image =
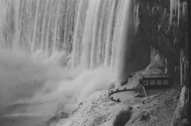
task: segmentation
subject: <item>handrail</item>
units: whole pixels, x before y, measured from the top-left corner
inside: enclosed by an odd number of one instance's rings
[[[110,96],[112,95],[116,93],[124,92],[129,91],[135,91],[136,89],[135,88],[129,89],[127,89],[126,87],[122,89],[116,89],[115,91],[111,90],[110,89],[108,94],[109,96],[108,96],[110,100],[114,101],[115,102],[120,102],[122,101],[118,98],[119,99],[115,99],[112,97]]]

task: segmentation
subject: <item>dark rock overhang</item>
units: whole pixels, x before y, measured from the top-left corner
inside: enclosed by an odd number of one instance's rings
[[[172,15],[175,16],[171,19],[176,18],[174,20],[170,22],[171,12],[170,4],[170,0],[166,1],[162,0],[143,0],[145,1],[139,0],[135,0],[136,3],[139,3],[138,12],[138,13],[140,24],[138,28],[143,30],[148,39],[152,46],[156,49],[170,61],[175,65],[179,64],[180,62],[180,48],[186,48],[188,41],[187,37],[188,26],[187,15],[185,15],[181,17],[180,18],[179,24],[176,23],[178,23],[177,18],[178,15]],[[184,1],[186,0],[182,1],[180,2],[186,2]]]

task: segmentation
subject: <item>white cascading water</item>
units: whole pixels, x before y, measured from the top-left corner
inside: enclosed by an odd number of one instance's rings
[[[133,0],[0,0],[0,60],[0,125],[9,126],[34,126],[34,122],[38,125],[42,126],[42,120],[46,120],[55,113],[59,108],[63,111],[71,112],[76,106],[76,105],[84,100],[91,94],[96,91],[111,88],[113,87],[118,75],[122,75],[125,64],[123,61],[128,48],[125,48],[132,42],[126,42],[131,38],[126,37],[127,33],[131,36],[129,32],[135,33],[133,10]],[[11,122],[7,121],[9,118],[18,116],[31,117],[38,117],[39,120],[31,121],[32,119],[18,120],[12,124]],[[4,112],[7,108],[16,106],[17,104],[22,106],[26,105],[21,109],[11,112]],[[4,117],[9,117],[8,119]]]
[[[129,1],[123,0],[77,0],[24,0],[26,1],[18,0],[1,0],[1,5],[4,11],[1,14],[1,43],[2,47],[9,48],[21,48],[30,52],[33,54],[40,54],[47,57],[54,55],[54,53],[62,52],[71,54],[71,63],[72,67],[77,67],[80,65],[86,68],[94,69],[99,66],[104,66],[113,68],[116,61],[116,53],[118,46],[119,36],[122,29],[127,29],[122,25],[122,18],[126,16],[129,5]]]

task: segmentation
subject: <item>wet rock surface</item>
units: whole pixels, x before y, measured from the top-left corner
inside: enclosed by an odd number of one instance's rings
[[[178,106],[178,101],[181,90],[180,86],[180,82],[174,82],[174,86],[166,89],[149,91],[147,92],[151,94],[147,97],[138,97],[132,96],[135,98],[127,99],[119,103],[109,99],[108,96],[109,91],[103,91],[95,93],[91,96],[72,114],[67,119],[61,120],[53,126],[168,126],[172,125],[173,116]],[[186,31],[187,25],[186,16],[181,19],[178,26],[177,24],[177,20],[173,19],[173,23],[170,24],[169,20],[170,16],[170,1],[154,0],[146,0],[144,1],[136,0],[137,3],[140,3],[138,8],[138,12],[140,17],[140,24],[138,28],[138,31],[144,32],[148,40],[154,48],[158,50],[159,57],[153,62],[143,71],[140,73],[150,74],[165,73],[164,58],[160,60],[160,56],[162,55],[167,58],[168,62],[173,66],[179,65],[180,59],[180,53],[179,55],[180,48],[185,48],[186,41]],[[128,81],[128,88],[136,87],[138,84],[138,77],[136,76],[137,72],[136,74],[132,75]],[[125,81],[121,87],[126,87]],[[181,121],[186,123],[186,120]],[[175,15],[173,18],[177,18]],[[170,67],[169,70],[170,73]],[[118,123],[121,122],[121,124]]]
[[[53,123],[49,126],[170,126],[172,118],[176,108],[178,99],[180,92],[179,88],[173,86],[173,87],[165,89],[159,90],[147,90],[148,97],[136,97],[135,92],[128,92],[128,96],[123,96],[127,98],[124,98],[121,102],[117,102],[113,101],[109,98],[109,93],[112,91],[107,90],[96,92],[87,99],[87,100],[80,104],[78,108],[74,112],[70,114],[68,118],[63,119],[59,119],[56,123]],[[131,79],[130,77],[126,85],[118,87],[118,89],[124,89],[124,87],[128,89],[138,87],[139,83],[139,76],[143,73],[150,73],[153,69],[156,73],[158,68],[157,65],[151,69],[146,69],[143,71],[138,72],[133,75]]]
[[[149,126],[156,126],[154,125],[161,126],[168,126],[172,123],[171,122],[174,112],[176,108],[178,99],[174,98],[179,94],[180,90],[177,90],[173,88],[168,90],[167,90],[151,96],[142,98],[137,98],[131,99],[118,103],[111,101],[108,97],[108,91],[104,91],[98,92],[95,93],[84,102],[82,106],[80,106],[78,110],[72,114],[69,118],[61,120],[57,123],[50,125],[53,126],[124,126]]]

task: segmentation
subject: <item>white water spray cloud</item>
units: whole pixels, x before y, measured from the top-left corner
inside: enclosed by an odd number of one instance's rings
[[[112,72],[108,70],[103,68],[91,71],[86,71],[80,72],[76,70],[72,70],[65,67],[63,67],[63,63],[58,63],[66,60],[62,60],[65,56],[61,55],[46,61],[46,62],[39,61],[31,57],[31,55],[21,51],[15,50],[16,51],[4,50],[1,49],[0,54],[0,105],[9,105],[17,103],[25,103],[28,105],[26,111],[22,112],[27,114],[32,113],[33,115],[37,114],[46,115],[51,115],[55,113],[59,109],[71,112],[75,108],[77,104],[83,101],[90,95],[94,92],[99,90],[111,88],[112,87],[113,77]]]

